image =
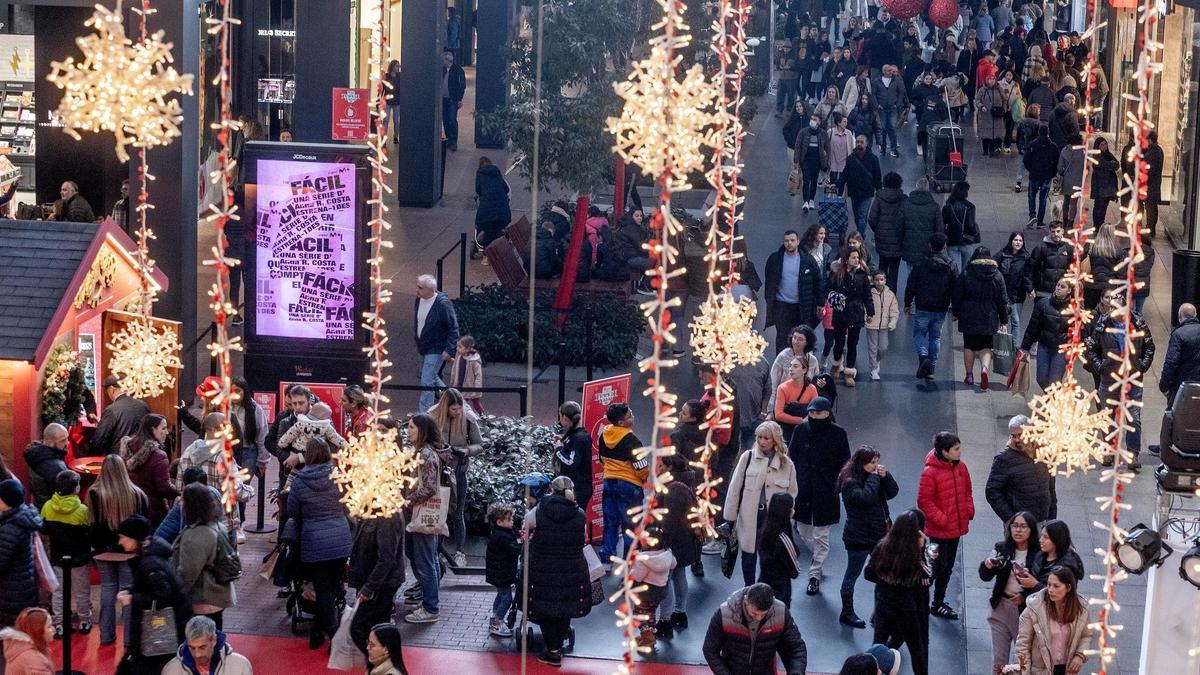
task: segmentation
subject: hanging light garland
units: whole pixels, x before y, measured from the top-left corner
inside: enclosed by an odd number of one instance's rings
[[[638,364],[641,371],[649,374],[647,387],[643,393],[654,405],[653,425],[649,445],[637,450],[637,460],[649,460],[650,467],[644,500],[628,512],[634,525],[628,533],[632,542],[623,558],[614,558],[613,574],[622,578],[622,584],[610,599],[617,603],[617,626],[623,630],[624,654],[619,673],[632,673],[634,652],[648,652],[648,647],[638,647],[635,632],[642,622],[653,619],[638,613],[638,595],[647,587],[632,580],[629,573],[643,546],[657,543],[646,531],[650,524],[666,516],[658,501],[671,479],[670,472],[659,472],[659,459],[674,452],[667,435],[676,423],[676,394],[669,392],[663,380],[664,371],[677,363],[668,355],[675,341],[671,311],[681,303],[677,297],[667,297],[669,279],[685,274],[675,243],[683,233],[683,226],[671,213],[671,192],[689,188],[688,173],[703,169],[706,152],[720,147],[722,141],[716,131],[722,92],[706,78],[700,65],[694,65],[679,77],[676,72],[682,58],[675,52],[691,43],[683,16],[684,7],[679,0],[658,0],[664,16],[652,29],[661,33],[650,39],[650,55],[634,64],[628,80],[614,84],[617,93],[625,102],[620,117],[607,119],[607,125],[615,140],[615,152],[657,179],[661,202],[650,219],[651,239],[646,245],[651,263],[648,273],[656,296],[641,305],[651,331],[652,353]]]
[[[365,348],[371,365],[365,381],[368,386],[369,413],[366,428],[350,437],[348,446],[341,450],[332,477],[343,489],[342,501],[353,515],[365,518],[389,516],[399,512],[408,502],[405,496],[417,479],[417,471],[422,461],[415,449],[403,443],[394,429],[385,429],[375,422],[390,413],[385,408],[388,401],[381,388],[392,377],[384,372],[392,365],[388,357],[386,323],[383,316],[383,306],[392,299],[382,269],[384,252],[393,246],[384,236],[391,226],[387,221],[384,196],[392,191],[385,180],[389,174],[386,131],[387,115],[386,98],[390,85],[384,77],[387,40],[384,23],[387,9],[386,0],[380,0],[377,14],[371,24],[370,87],[372,94],[372,115],[375,121],[369,136],[369,159],[372,171],[372,194],[368,204],[371,209],[368,264],[370,269],[371,307],[364,315],[364,326],[370,334],[370,345]]]
[[[1043,394],[1030,401],[1030,419],[1047,422],[1043,424],[1028,424],[1022,428],[1022,440],[1036,450],[1036,460],[1065,476],[1070,476],[1076,471],[1085,471],[1103,458],[1106,447],[1105,440],[1112,424],[1111,418],[1105,410],[1092,412],[1099,402],[1098,394],[1084,390],[1072,380],[1053,383]]]
[[[227,222],[239,220],[233,194],[237,168],[232,153],[233,136],[240,129],[231,112],[231,75],[230,32],[241,22],[231,15],[230,0],[216,0],[214,15],[206,18],[207,32],[217,39],[220,63],[212,82],[217,88],[217,103],[218,121],[213,123],[218,149],[217,168],[210,173],[210,180],[219,199],[211,205],[205,220],[215,228],[215,243],[211,251],[212,257],[204,261],[204,265],[214,267],[216,278],[209,292],[210,306],[213,312],[214,332],[208,348],[217,365],[219,384],[209,395],[212,405],[223,414],[225,420],[214,442],[222,446],[221,460],[217,463],[223,507],[229,511],[236,507],[239,477],[232,469],[235,465],[232,449],[234,436],[230,418],[230,408],[234,395],[232,387],[232,352],[243,350],[240,338],[229,336],[229,322],[238,313],[229,294],[230,270],[240,262],[226,255],[227,241],[224,231]]]

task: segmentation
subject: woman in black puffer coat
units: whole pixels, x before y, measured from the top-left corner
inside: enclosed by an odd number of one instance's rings
[[[492,163],[488,157],[484,156],[479,158],[479,164],[475,178],[475,192],[477,207],[475,222],[477,233],[477,242],[473,257],[478,256],[487,245],[503,234],[511,219],[510,198],[511,190],[499,168]]]
[[[980,389],[987,391],[992,358],[991,352],[994,335],[998,332],[1001,325],[1008,322],[1010,309],[1005,281],[989,249],[980,245],[974,252],[965,272],[957,277],[952,295],[952,309],[964,342],[964,365],[967,374],[963,382],[968,385],[974,385],[973,369],[977,355],[981,364]]]
[[[565,476],[570,478],[575,487],[576,503],[586,510],[593,493],[592,441],[586,429],[581,426],[582,409],[579,403],[567,400],[559,409],[559,422],[564,431],[559,445],[555,447],[556,476]]]
[[[833,313],[832,320],[835,342],[833,351],[834,363],[832,372],[835,377],[842,369],[844,359],[845,385],[854,387],[857,373],[855,366],[858,341],[867,316],[874,316],[874,305],[871,296],[868,272],[857,249],[844,248],[838,261],[830,272],[826,286],[828,308]]]
[[[1017,231],[1011,233],[1007,245],[993,256],[1004,280],[1011,308],[1009,323],[1009,331],[1015,338],[1019,335],[1020,321],[1024,301],[1033,294],[1032,280],[1026,272],[1026,265],[1029,256],[1023,232]]]
[[[894,477],[880,464],[880,453],[869,446],[860,446],[843,467],[838,477],[837,486],[846,510],[846,520],[843,532],[843,542],[847,550],[847,567],[841,587],[842,609],[838,621],[855,628],[865,628],[865,623],[856,614],[854,608],[854,588],[870,553],[887,532],[890,521],[887,501],[896,497],[899,489]]]
[[[879,258],[879,267],[886,275],[888,287],[894,290],[898,288],[899,264],[904,252],[903,247],[904,230],[902,212],[906,197],[902,189],[902,177],[895,172],[888,172],[882,179],[883,188],[877,192],[869,211],[868,222],[874,234],[876,252]]]
[[[571,619],[586,616],[591,610],[591,589],[588,564],[582,551],[586,541],[584,512],[576,505],[572,481],[561,476],[551,482],[549,495],[535,508],[535,526],[529,545],[528,603],[529,619],[540,626],[547,648],[537,657],[540,661],[554,665],[561,664],[563,643],[569,632]]]
[[[1059,349],[1068,340],[1068,316],[1062,314],[1068,306],[1071,290],[1070,283],[1065,279],[1059,279],[1052,295],[1038,299],[1021,343],[1021,351],[1027,354],[1036,342],[1038,346],[1036,358],[1036,382],[1044,390],[1051,384],[1062,379],[1065,373],[1066,357]]]

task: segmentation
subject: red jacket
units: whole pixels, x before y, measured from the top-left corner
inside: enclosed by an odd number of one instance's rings
[[[966,464],[960,461],[953,463],[941,460],[932,449],[926,457],[919,485],[917,505],[926,515],[925,533],[931,538],[950,539],[965,535],[969,529],[969,523],[975,515],[970,475]]]

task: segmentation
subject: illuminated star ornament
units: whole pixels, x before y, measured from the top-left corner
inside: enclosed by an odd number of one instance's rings
[[[182,107],[177,99],[166,100],[172,94],[191,94],[192,76],[179,74],[172,66],[171,44],[163,41],[164,32],[160,31],[135,44],[125,36],[121,5],[119,1],[114,11],[97,4],[93,15],[84,25],[95,28],[95,33],[77,38],[76,43],[83,56],[82,62],[69,57],[64,62],[53,62],[48,80],[64,91],[57,113],[67,133],[79,140],[81,131],[112,131],[116,137],[116,153],[121,162],[129,161],[127,146],[146,147],[165,145],[181,135]]]
[[[126,325],[123,330],[115,335],[108,346],[111,356],[108,369],[122,375],[122,388],[133,398],[151,398],[174,386],[176,378],[172,372],[183,367],[179,359],[180,345],[174,331],[167,327],[155,328],[147,317],[139,317]]]
[[[691,343],[695,357],[727,373],[738,365],[752,365],[758,361],[765,349],[766,343],[762,336],[751,329],[757,310],[756,304],[749,298],[736,299],[731,293],[724,293],[711,299],[700,307],[698,314],[691,323],[692,332]]]
[[[1022,429],[1022,440],[1036,448],[1036,460],[1068,477],[1076,470],[1085,471],[1096,461],[1101,460],[1108,447],[1104,440],[1112,425],[1112,419],[1106,410],[1092,412],[1098,400],[1096,393],[1082,389],[1073,379],[1053,383],[1042,395],[1030,401],[1029,422]]]

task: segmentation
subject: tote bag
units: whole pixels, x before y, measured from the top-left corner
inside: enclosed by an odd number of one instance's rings
[[[178,647],[178,637],[176,631],[176,618],[174,608],[170,606],[159,608],[155,602],[150,608],[143,611],[140,624],[141,629],[140,648],[142,655],[148,657],[160,656],[175,653]]]
[[[37,581],[39,589],[48,593],[53,593],[59,589],[59,583],[39,534],[33,533],[31,537],[31,544]]]
[[[446,486],[439,486],[437,494],[413,509],[412,517],[406,528],[407,532],[431,535],[449,536],[447,521],[449,505],[451,498],[450,488]]]

